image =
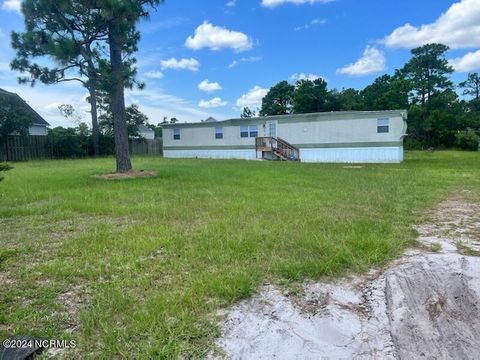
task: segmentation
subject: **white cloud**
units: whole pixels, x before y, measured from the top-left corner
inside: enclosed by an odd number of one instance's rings
[[[194,36],[190,36],[186,39],[185,46],[191,49],[196,50],[207,48],[214,50],[219,50],[223,48],[230,48],[236,52],[240,52],[248,50],[252,48],[252,42],[247,35],[241,32],[229,30],[223,27],[216,26],[205,20],[201,25],[196,28]]]
[[[176,117],[181,122],[197,122],[210,116],[219,119],[231,117],[231,113],[221,113],[210,110],[208,112],[198,108],[197,104],[193,104],[189,101],[183,98],[170,94],[159,88],[150,87],[143,90],[126,90],[126,99],[127,103],[138,103],[141,109],[149,118],[149,123],[154,124],[161,122],[164,116],[170,117]]]
[[[231,0],[227,2],[226,6],[231,7],[235,7],[236,5],[236,0]]]
[[[458,72],[467,72],[476,70],[480,69],[480,50],[474,52],[470,52],[462,57],[456,58],[449,60],[449,64]]]
[[[198,84],[198,88],[203,91],[207,92],[211,92],[215,91],[223,89],[222,88],[222,86],[217,82],[210,82],[208,81],[210,80],[206,79],[204,80]]]
[[[290,78],[291,81],[295,82],[301,80],[308,80],[313,81],[322,77],[315,74],[307,74],[302,72],[300,73],[294,73]]]
[[[327,3],[335,1],[336,0],[262,0],[261,5],[264,7],[268,8],[272,8],[285,4],[293,4],[297,5],[308,4],[323,3]]]
[[[21,12],[21,0],[5,0],[2,4],[1,8],[4,10],[10,11],[14,11],[20,14]]]
[[[154,79],[161,79],[165,76],[164,75],[161,71],[149,71],[145,73],[144,72],[144,76],[147,78]]]
[[[236,106],[239,108],[248,107],[252,109],[261,107],[263,97],[268,93],[268,89],[262,88],[259,86],[254,86],[254,87],[247,92],[247,93],[242,95],[236,102]]]
[[[226,105],[227,103],[227,101],[223,101],[220,97],[216,97],[209,100],[201,100],[198,105],[201,108],[213,108],[222,107]]]
[[[297,31],[306,30],[310,28],[316,26],[323,25],[328,21],[325,19],[314,19],[308,23],[301,26],[298,26],[294,28],[294,31]]]
[[[244,57],[238,60],[234,60],[229,66],[229,68],[232,68],[242,63],[252,63],[257,62],[262,60],[262,57],[258,56],[252,56],[250,57]]]
[[[162,60],[161,63],[162,69],[188,70],[193,71],[198,71],[200,66],[200,64],[196,59],[192,58],[186,59],[188,58],[183,58],[179,60],[176,59],[176,58],[172,58],[167,60]]]
[[[476,0],[462,0],[455,3],[433,23],[419,26],[414,26],[408,23],[396,29],[380,42],[387,46],[394,48],[411,48],[423,45],[427,43],[441,43],[449,46],[454,49],[480,47],[480,1]]]
[[[343,74],[353,76],[361,76],[379,72],[386,70],[386,61],[384,53],[376,48],[368,46],[365,50],[361,58],[355,62],[337,70],[337,74]]]
[[[58,111],[60,111],[59,108],[63,104],[59,102],[52,102],[54,103],[50,103],[44,106],[44,110],[45,109],[49,111],[51,111],[53,110],[57,112]]]

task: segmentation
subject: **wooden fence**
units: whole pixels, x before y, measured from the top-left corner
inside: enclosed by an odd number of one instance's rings
[[[131,155],[163,155],[163,142],[161,138],[154,139],[129,139],[129,150]]]
[[[25,161],[30,160],[53,159],[59,157],[55,155],[59,153],[58,149],[55,149],[51,136],[34,136],[32,135],[23,137],[21,136],[12,135],[7,137],[5,142],[0,147],[0,161]],[[161,138],[157,139],[129,139],[129,150],[132,155],[150,155],[163,156],[163,143]]]

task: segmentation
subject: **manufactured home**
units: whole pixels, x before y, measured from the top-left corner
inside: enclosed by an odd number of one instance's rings
[[[307,162],[374,163],[397,163],[403,161],[403,141],[406,134],[406,126],[407,111],[352,111],[286,115],[190,123],[163,124],[163,136],[164,156],[182,158],[196,157],[201,158],[257,159],[282,160],[293,160]]]

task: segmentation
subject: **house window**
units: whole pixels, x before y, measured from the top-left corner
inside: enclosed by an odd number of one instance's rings
[[[250,137],[257,137],[258,135],[258,129],[257,125],[250,125],[249,127],[249,131]]]
[[[180,129],[178,128],[174,128],[173,131],[173,139],[176,140],[180,140],[181,138],[180,133]]]
[[[377,122],[377,133],[388,133],[389,131],[389,119],[378,119]]]
[[[241,138],[245,138],[248,137],[249,131],[249,130],[248,126],[240,126],[240,136]]]
[[[224,128],[218,127],[216,128],[215,129],[215,138],[218,139],[223,139],[223,129]]]

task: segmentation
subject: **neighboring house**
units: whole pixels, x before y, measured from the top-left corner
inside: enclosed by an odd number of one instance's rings
[[[155,138],[155,134],[154,130],[143,124],[139,124],[141,125],[138,125],[138,132],[139,136],[145,139],[153,139]]]
[[[11,105],[18,107],[19,111],[23,111],[27,113],[31,118],[31,123],[29,127],[29,135],[34,135],[47,136],[47,127],[51,125],[45,120],[17,94],[13,93],[0,89],[0,96],[6,98]]]
[[[208,116],[208,118],[203,121],[205,122],[216,122],[218,121],[214,118],[210,116],[209,118]]]
[[[349,111],[345,112],[336,112],[288,115],[225,120],[225,121],[176,124],[163,124],[164,157],[234,158],[239,159],[271,159],[298,160],[306,162],[376,163],[397,163],[403,161],[403,140],[406,135],[407,123],[406,125],[407,111]]]

